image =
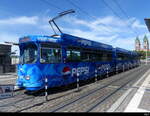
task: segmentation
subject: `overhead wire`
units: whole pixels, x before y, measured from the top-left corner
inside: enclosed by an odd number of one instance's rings
[[[76,4],[70,0],[66,0],[67,2],[79,10],[86,15],[90,17],[90,18],[95,20],[96,18],[96,20],[98,19],[94,16],[90,14],[86,11],[81,8]],[[46,4],[51,6],[57,9],[58,10],[62,11],[63,9],[53,4],[46,0],[40,0]],[[112,29],[109,27],[107,27],[109,26],[103,23],[98,23],[103,26],[104,26],[103,29],[105,27],[105,31],[109,33],[111,32],[109,31],[107,31],[110,30]],[[110,5],[107,5],[109,8],[113,10],[114,14],[120,18],[122,18],[115,12],[114,11],[111,7],[108,6]],[[121,33],[116,32],[119,34]],[[107,30],[106,29],[106,28],[109,29]],[[105,2],[105,1],[104,0],[104,2]],[[106,4],[107,4],[107,3],[106,2]]]
[[[89,13],[82,9],[77,5],[70,0],[65,0],[68,2],[73,6],[77,8],[82,12],[87,15],[91,18],[93,19],[94,18],[95,20],[96,16],[95,18],[94,16],[89,14]]]
[[[56,9],[60,12],[63,12],[61,11],[65,10],[60,7],[56,5],[49,1],[45,0],[40,0],[41,2],[52,7]],[[56,35],[56,32],[52,24],[50,22],[50,25],[55,35]]]
[[[119,15],[118,14],[115,10],[114,12],[114,9],[112,7],[111,8],[107,2],[104,1],[106,0],[102,0],[102,1],[106,7],[108,7],[113,13],[115,15],[121,19],[123,18]],[[136,32],[127,24],[127,27],[130,28],[135,35],[138,36],[138,33]],[[124,20],[123,19],[123,21],[124,21]]]
[[[39,0],[42,2],[53,7],[54,8],[60,11],[63,11],[63,9],[50,2],[46,0]]]
[[[129,16],[121,6],[117,0],[113,0],[113,1],[118,7],[124,15],[126,17],[127,17],[128,20],[130,20],[130,17]],[[138,33],[137,30],[136,33]],[[131,22],[131,24],[132,24],[132,23]]]
[[[68,0],[66,1],[68,2],[73,6],[77,8],[83,13],[89,16],[90,18],[95,19],[97,18],[91,15],[87,12],[83,10],[78,6],[72,2]],[[42,1],[44,3],[53,7],[60,11],[63,11],[63,9],[57,6],[46,0],[39,0]],[[105,28],[106,33],[107,32],[110,32],[106,30],[106,28],[108,29],[108,27],[106,27],[107,26],[106,25],[101,23],[101,26],[102,24]],[[109,29],[109,30],[110,30],[111,29]]]
[[[90,14],[86,11],[82,9],[76,4],[70,0],[66,0],[67,2],[78,9],[83,13],[90,17],[90,18],[95,20],[96,18],[96,20],[98,19],[94,16]],[[98,22],[100,23],[99,24],[104,26],[106,28],[110,30],[111,30],[110,27],[107,27],[109,26],[103,23]],[[108,31],[107,31],[107,32],[111,33]]]

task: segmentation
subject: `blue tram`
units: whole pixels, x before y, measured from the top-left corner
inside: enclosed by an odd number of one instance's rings
[[[139,64],[138,53],[129,51],[119,48],[114,48],[110,45],[105,44],[97,42],[74,36],[67,34],[62,33],[60,36],[26,36],[19,39],[20,57],[20,62],[18,65],[18,79],[17,77],[16,85],[27,90],[33,91],[43,89],[45,83],[44,81],[46,77],[48,80],[48,86],[49,88],[62,86],[70,84],[76,82],[76,77],[78,73],[80,80],[86,80],[90,78],[93,78],[95,74],[95,69],[99,75],[104,75],[107,71],[110,73],[115,71],[117,66],[120,71],[123,65],[126,69],[128,66],[133,67],[137,66]]]
[[[120,48],[116,47],[118,48],[115,48],[115,53],[116,51],[115,55],[116,53],[116,67],[118,71],[125,69],[123,70],[125,70],[138,66],[140,63],[139,56],[137,52],[130,51]]]

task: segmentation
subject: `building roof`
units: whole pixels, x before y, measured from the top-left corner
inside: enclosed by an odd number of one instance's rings
[[[145,34],[143,41],[149,43],[148,40],[147,36]]]
[[[135,42],[141,43],[140,42],[140,41],[138,37],[137,36]]]
[[[0,43],[0,46],[12,46],[10,44],[2,43]]]

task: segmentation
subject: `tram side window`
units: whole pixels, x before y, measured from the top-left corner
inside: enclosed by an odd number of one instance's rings
[[[112,61],[112,53],[107,53],[107,61]]]
[[[71,51],[69,50],[65,53],[67,53],[67,62],[71,62],[72,60]]]
[[[80,51],[72,50],[67,50],[67,60],[65,61],[70,62],[80,62],[81,60],[81,55]]]
[[[88,52],[83,53],[85,52],[82,52],[81,57],[82,55],[82,61],[87,61],[96,62],[107,61],[111,61],[112,59],[112,53],[108,52],[104,51],[106,52],[102,51],[98,51],[94,52],[96,51],[92,51],[88,53]]]
[[[131,56],[127,55],[125,55],[125,60],[130,60],[131,58]]]
[[[102,59],[102,54],[98,53],[100,54],[96,53],[93,53],[95,54],[90,54],[90,60],[96,62],[97,61],[101,61]]]
[[[103,62],[107,61],[111,61],[112,59],[112,53],[108,52],[104,51],[106,52],[102,51],[98,51],[98,52],[93,51],[93,53],[90,53],[89,56],[90,61],[94,62],[98,62],[105,61]]]
[[[105,53],[103,53],[101,60],[102,61],[107,61],[107,54]]]
[[[123,58],[122,54],[117,54],[117,60],[123,60]]]
[[[61,62],[61,50],[56,48],[41,48],[41,55],[40,62],[43,63],[57,63]]]
[[[38,56],[37,52],[37,48],[36,45],[32,44],[27,44],[29,45],[26,45],[22,48],[24,49],[21,49],[20,63],[23,64],[31,64],[36,62],[37,60],[37,56]]]
[[[105,61],[103,62],[107,61],[111,61],[112,59],[112,53],[106,51],[102,51],[98,53],[97,56],[97,61]]]
[[[99,51],[82,49],[81,52],[78,50],[73,50],[69,49],[71,50],[68,49],[66,53],[67,53],[67,57],[66,61],[69,62],[81,62],[79,61],[84,62],[94,62],[107,61],[111,61],[112,59],[112,54],[111,52],[103,51]]]
[[[95,62],[96,60],[96,55],[92,53],[89,53],[89,61],[91,62]]]
[[[81,54],[81,58],[82,62],[88,62],[90,59],[90,54],[86,52],[82,51]]]
[[[124,54],[117,54],[118,58],[117,56],[117,60],[128,60],[128,57]]]
[[[138,56],[132,56],[130,60],[138,60]]]
[[[80,51],[72,51],[72,60],[74,61],[78,61],[76,62],[80,61],[81,58]]]

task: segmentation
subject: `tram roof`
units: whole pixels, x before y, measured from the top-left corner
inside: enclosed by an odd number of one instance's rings
[[[140,56],[139,55],[139,53],[135,51],[132,51],[132,55]]]
[[[133,52],[122,48],[116,47],[115,50],[116,48],[116,52],[122,53],[131,54]]]
[[[63,40],[64,44],[73,46],[77,46],[87,48],[102,49],[108,50],[112,50],[114,48],[110,45],[109,45],[99,42],[94,41],[79,37],[70,35],[68,34],[62,34],[61,36]]]
[[[128,55],[138,56],[139,54],[139,53],[135,51],[131,51],[121,48],[118,47],[114,49],[116,49],[116,52],[121,53],[130,54]]]
[[[23,37],[19,39],[19,43],[30,42],[50,42],[62,44],[68,46],[82,47],[87,48],[102,49],[111,50],[114,48],[110,45],[108,45],[103,43],[97,42],[90,40],[75,36],[74,36],[67,34],[62,33],[61,36],[47,36],[35,35],[31,35]]]
[[[26,36],[19,38],[19,43],[33,42],[51,42],[58,43],[59,39],[60,41],[60,36],[56,37],[49,36],[41,35],[29,35],[27,36]]]

